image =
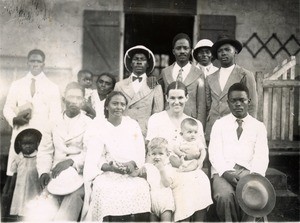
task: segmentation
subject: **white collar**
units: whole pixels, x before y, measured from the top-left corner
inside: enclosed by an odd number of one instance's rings
[[[45,77],[46,77],[44,73],[45,72],[42,72],[39,74],[35,76],[30,72],[27,73],[27,79],[28,77],[31,81],[31,79],[35,79],[37,81],[43,79]]]
[[[178,70],[183,69],[185,71],[190,69],[191,68],[191,64],[189,61],[184,67],[180,67],[176,61],[174,67],[174,68]]]

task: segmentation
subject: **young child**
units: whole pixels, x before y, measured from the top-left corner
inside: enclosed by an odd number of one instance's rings
[[[91,71],[87,70],[80,70],[77,75],[77,79],[79,84],[85,89],[85,103],[83,107],[81,109],[87,113],[85,114],[93,119],[96,115],[96,113],[92,105],[92,93],[97,90],[92,89],[93,81],[93,74]]]
[[[16,184],[14,191],[13,196],[10,212],[11,215],[26,216],[26,204],[31,200],[35,198],[41,191],[39,186],[38,173],[36,167],[36,156],[39,144],[41,140],[42,134],[38,130],[34,129],[25,129],[18,134],[15,140],[14,147],[17,155],[12,163],[11,172],[17,173]]]
[[[203,162],[198,162],[199,156],[200,158],[202,153],[203,155],[205,154],[200,151],[206,148],[205,147],[198,138],[197,136],[198,132],[198,125],[197,121],[191,118],[185,118],[181,123],[181,130],[180,134],[182,137],[178,146],[174,146],[173,150],[173,154],[170,155],[170,160],[173,166],[178,168],[182,171],[186,171],[186,172],[195,170],[197,167],[201,168],[203,167],[198,165],[201,163],[201,166]]]
[[[169,163],[168,154],[169,156],[168,147],[168,143],[166,139],[157,137],[151,140],[148,145],[148,156],[147,163],[143,167],[139,169],[134,171],[131,175],[138,176],[146,178],[150,186],[151,202],[151,221],[155,222],[159,221],[164,221],[171,222],[172,220],[173,213],[175,210],[175,206],[172,191],[170,187],[172,183],[172,168]]]

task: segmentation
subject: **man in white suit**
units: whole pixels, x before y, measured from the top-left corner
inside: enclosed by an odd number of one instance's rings
[[[84,89],[76,82],[70,82],[66,88],[64,98],[66,109],[59,119],[55,121],[54,125],[50,132],[44,134],[39,147],[37,155],[37,169],[41,187],[45,188],[48,184],[51,178],[57,178],[62,172],[70,167],[75,169],[81,176],[85,159],[86,149],[83,144],[83,136],[91,120],[91,119],[80,111],[84,103]],[[70,193],[62,196],[56,196],[60,206],[53,220],[56,221],[77,221],[79,217],[83,204],[84,190],[83,185],[81,187]],[[68,186],[72,188],[72,185],[63,185],[67,188],[60,188],[64,191],[68,191]]]
[[[3,110],[4,116],[13,129],[12,133],[11,144],[9,151],[7,170],[7,175],[12,177],[11,165],[12,161],[16,155],[14,149],[13,150],[14,141],[19,132],[27,128],[34,128],[39,130],[43,134],[44,130],[49,127],[52,121],[56,119],[61,114],[61,99],[58,86],[49,80],[46,76],[43,71],[45,64],[45,53],[38,49],[34,49],[29,52],[27,57],[29,70],[26,76],[13,82],[8,93],[5,105]]]
[[[126,68],[131,74],[128,78],[123,80],[116,83],[114,90],[123,92],[126,97],[128,101],[128,106],[126,112],[128,116],[136,120],[139,124],[142,130],[144,137],[146,136],[147,128],[147,123],[150,116],[154,113],[161,112],[164,108],[164,99],[162,89],[160,85],[157,85],[153,87],[149,87],[147,81],[148,76],[153,70],[155,66],[155,59],[153,53],[147,48],[141,45],[139,45],[129,49],[126,53],[124,59],[124,63]]]

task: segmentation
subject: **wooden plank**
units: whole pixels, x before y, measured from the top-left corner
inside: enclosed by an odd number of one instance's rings
[[[280,134],[280,111],[282,110],[278,109],[281,107],[281,89],[279,88],[273,88],[272,97],[272,105],[271,114],[272,112],[271,120],[272,124],[271,135],[271,139],[274,140],[278,139]]]
[[[291,61],[288,62],[282,65],[281,68],[274,72],[270,78],[269,76],[269,80],[275,80],[279,78],[285,71],[296,65],[296,60],[295,56],[291,56]]]
[[[271,115],[270,117],[269,113],[271,110],[271,106],[272,102],[271,100],[272,92],[272,88],[266,88],[268,89],[264,89],[263,94],[263,121],[266,127],[267,131],[268,138],[271,138]],[[268,76],[268,74],[264,74],[264,78],[267,78]]]
[[[263,76],[262,72],[256,72],[257,91],[258,95],[258,105],[257,118],[259,121],[263,121],[263,107],[264,101],[263,84]]]
[[[280,149],[287,150],[292,149],[290,150],[294,149],[300,151],[300,141],[296,141],[280,140],[269,140],[268,145],[270,150],[275,149]]]
[[[294,93],[295,89],[294,87],[292,88],[291,89],[289,93],[290,93],[290,108],[289,125],[289,140],[292,141],[293,141],[293,134],[294,128],[293,130],[294,124]],[[293,80],[295,79],[295,66],[291,68],[290,79]],[[299,80],[298,83],[300,82]]]
[[[300,81],[296,80],[263,80],[263,86],[266,87],[300,87]]]
[[[281,140],[284,140],[288,134],[288,126],[287,117],[289,113],[287,113],[287,108],[289,107],[287,103],[288,98],[289,94],[289,93],[287,88],[282,88],[282,96],[281,101],[282,99],[281,114]],[[284,72],[282,79],[285,80],[287,79],[287,72]]]

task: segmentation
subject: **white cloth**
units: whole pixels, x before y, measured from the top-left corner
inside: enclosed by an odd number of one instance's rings
[[[96,111],[96,117],[102,118],[106,117],[104,115],[104,110],[105,98],[104,100],[100,100],[97,90],[93,90],[92,94],[91,95],[91,101],[93,109]]]
[[[143,84],[143,82],[145,82],[147,77],[146,73],[143,74],[138,77],[142,77],[142,81],[138,82],[140,81],[137,79],[134,81],[132,81],[132,86],[136,94],[138,92]],[[134,77],[133,76],[137,77],[138,76],[132,73],[130,78]]]
[[[222,92],[230,75],[235,66],[235,64],[233,64],[233,65],[227,68],[221,67],[220,69],[219,82]]]
[[[103,172],[101,168],[103,164],[108,162],[107,156],[109,152],[109,158],[119,162],[125,162],[134,161],[139,168],[145,163],[145,149],[144,140],[138,123],[134,120],[124,115],[122,121],[117,127],[113,125],[105,119],[94,118],[92,124],[86,133],[84,141],[87,147],[87,151],[86,160],[84,168],[84,177],[86,186],[85,203],[82,215],[85,220],[92,221],[102,221],[104,216],[113,215],[126,215],[146,212],[150,212],[151,206],[150,196],[148,183],[145,179],[137,177],[132,177],[127,174],[123,175],[112,172]],[[88,187],[92,184],[92,190]]]
[[[220,68],[216,67],[211,63],[210,64],[206,66],[202,66],[201,64],[197,63],[196,67],[203,71],[203,72],[205,76],[205,78],[209,75],[215,72]]]
[[[175,205],[173,196],[172,191],[170,187],[165,187],[161,182],[161,176],[159,170],[154,165],[150,163],[147,163],[143,166],[146,168],[147,178],[147,182],[148,182],[150,186],[151,202],[151,212],[153,213],[158,217],[160,217],[162,213],[166,211],[170,211],[174,212],[175,208]],[[165,169],[171,179],[174,174],[171,166],[166,166]]]
[[[37,156],[37,169],[40,177],[41,173],[50,173],[50,170],[58,163],[65,160],[70,159],[74,161],[73,167],[77,169],[78,172],[82,172],[86,152],[86,148],[83,142],[84,133],[88,127],[92,120],[81,112],[80,114],[73,118],[68,118],[65,114],[61,114],[61,117],[55,123],[53,128],[43,136],[40,144]]]
[[[181,69],[183,70],[182,73],[182,82],[183,82],[189,73],[191,68],[191,63],[187,63],[184,67],[180,67],[175,61],[175,64],[172,71],[172,75],[174,80],[177,80],[177,77],[179,73],[180,68]]]
[[[54,120],[57,120],[61,113],[61,99],[59,89],[57,85],[52,82],[47,78],[43,72],[38,75],[34,77],[36,79],[35,88],[35,93],[32,98],[31,93],[30,87],[33,75],[29,72],[26,76],[20,79],[13,82],[9,90],[4,107],[3,112],[4,116],[8,122],[13,128],[11,140],[11,145],[9,150],[9,154],[7,168],[7,175],[12,175],[11,168],[11,163],[14,158],[16,154],[14,150],[14,143],[15,139],[19,132],[27,128],[35,128],[39,130],[43,134],[45,130],[49,129]],[[28,105],[32,106],[32,111],[31,118],[28,124],[19,127],[17,126],[13,126],[13,118],[17,116],[19,110],[24,106]]]
[[[174,178],[174,182],[172,186],[173,193],[175,204],[176,209],[174,215],[174,221],[177,221],[185,219],[193,215],[197,211],[207,208],[208,206],[212,204],[211,191],[209,179],[206,175],[201,169],[197,169],[197,170],[189,172],[176,172]],[[153,139],[155,137],[161,137],[166,139],[170,145],[169,146],[171,149],[173,145],[177,145],[180,134],[180,125],[181,121],[189,116],[184,114],[179,122],[178,126],[175,126],[169,117],[168,113],[165,111],[161,111],[163,112],[153,114],[150,118],[148,124],[148,131],[146,139],[149,140]],[[203,128],[201,122],[197,121],[199,127],[198,132],[198,136],[202,141],[204,145],[206,145],[204,137]]]
[[[243,132],[238,140],[236,130],[238,126],[236,119],[232,114],[230,114],[216,121],[212,128],[210,144],[209,145],[209,158],[212,165],[212,175],[218,173],[220,177],[226,170],[234,170],[235,163],[249,169],[250,173],[254,172],[265,175],[269,160],[268,155],[269,150],[268,147],[267,132],[263,123],[248,115],[243,120]]]

